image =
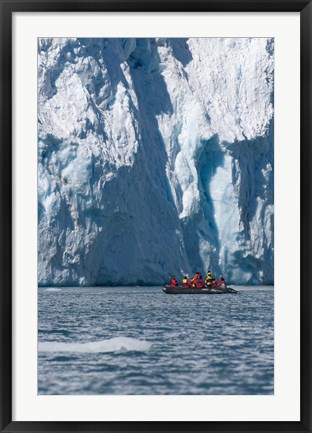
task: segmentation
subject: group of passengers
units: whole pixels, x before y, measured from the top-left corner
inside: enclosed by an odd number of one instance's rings
[[[186,288],[202,288],[207,287],[212,289],[219,288],[227,288],[224,277],[221,277],[218,283],[215,278],[213,278],[211,271],[208,271],[205,280],[202,277],[201,273],[197,271],[193,278],[188,279],[188,277],[184,276],[181,282],[181,287]],[[172,276],[170,282],[170,287],[176,287],[180,285],[175,277],[176,276]]]

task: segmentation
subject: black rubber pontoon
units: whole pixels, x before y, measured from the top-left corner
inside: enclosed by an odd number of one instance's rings
[[[169,294],[222,294],[229,294],[238,293],[236,290],[229,287],[225,289],[217,288],[213,288],[215,289],[205,287],[203,288],[193,288],[191,287],[187,288],[183,288],[182,286],[172,287],[168,286],[170,285],[165,285],[162,289],[164,293]]]

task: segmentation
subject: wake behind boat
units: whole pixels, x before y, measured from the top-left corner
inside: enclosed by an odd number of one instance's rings
[[[169,294],[223,294],[231,294],[238,293],[238,291],[230,287],[224,288],[214,288],[202,287],[204,288],[189,287],[185,288],[181,286],[173,287],[168,286],[170,285],[165,285],[162,289],[164,293]]]

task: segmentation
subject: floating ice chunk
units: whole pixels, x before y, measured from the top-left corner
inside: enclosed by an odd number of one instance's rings
[[[75,343],[53,342],[39,342],[38,347],[39,352],[66,352],[89,353],[98,353],[121,352],[133,351],[140,352],[144,352],[149,350],[152,344],[146,341],[133,338],[125,337],[116,337],[111,339],[85,343]]]

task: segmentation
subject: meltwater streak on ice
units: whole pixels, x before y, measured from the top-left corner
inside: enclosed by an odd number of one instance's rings
[[[131,351],[142,352],[147,351],[151,348],[151,343],[144,341],[132,338],[124,337],[117,337],[111,339],[85,343],[70,343],[48,342],[39,342],[38,347],[39,352],[60,352],[83,353],[98,353],[121,352]]]

